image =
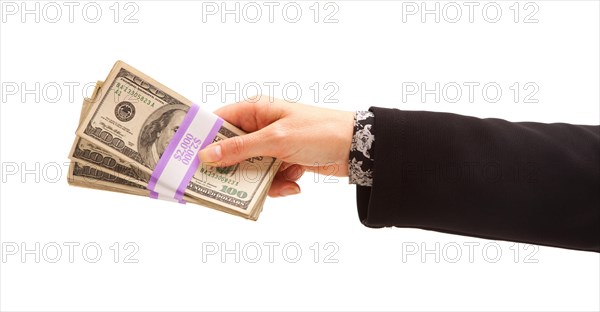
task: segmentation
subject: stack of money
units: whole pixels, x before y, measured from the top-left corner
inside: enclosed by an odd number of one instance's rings
[[[143,196],[150,196],[152,192],[149,186],[158,163],[186,114],[193,104],[189,100],[121,61],[117,61],[113,68],[104,82],[98,82],[92,96],[84,100],[75,140],[69,155],[71,161],[68,180],[71,185]],[[216,167],[209,164],[199,164],[185,189],[181,202],[197,204],[253,220],[257,219],[262,209],[268,190],[281,161],[270,157],[255,157],[228,167]],[[218,130],[213,142],[244,134],[241,130],[224,121]]]

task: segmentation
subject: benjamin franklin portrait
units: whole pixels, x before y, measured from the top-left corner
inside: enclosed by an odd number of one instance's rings
[[[152,169],[154,168],[163,154],[172,138],[182,122],[189,108],[185,105],[175,104],[164,106],[152,113],[144,123],[138,142],[139,152],[145,165]]]

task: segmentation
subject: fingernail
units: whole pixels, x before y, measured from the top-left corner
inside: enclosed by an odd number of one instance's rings
[[[285,196],[292,195],[300,193],[300,189],[297,187],[286,187],[280,191],[280,195],[283,196]]]
[[[199,156],[200,160],[204,163],[211,163],[219,161],[222,157],[222,152],[221,147],[218,143],[217,145],[213,147],[209,147],[204,149],[199,152]]]
[[[291,173],[289,179],[295,181],[299,179],[303,174],[304,173],[302,168],[298,166],[299,167],[295,167]]]

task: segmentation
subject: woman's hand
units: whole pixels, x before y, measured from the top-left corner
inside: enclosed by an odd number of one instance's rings
[[[223,107],[215,111],[217,115],[243,130],[249,134],[231,138],[213,143],[199,152],[199,157],[202,162],[217,166],[228,166],[256,156],[269,156],[281,159],[283,163],[275,177],[269,191],[270,197],[283,196],[300,193],[300,188],[296,182],[306,170],[320,172],[331,172],[333,167],[335,176],[348,176],[348,158],[353,134],[354,112],[326,109],[262,96],[257,100],[253,98]]]

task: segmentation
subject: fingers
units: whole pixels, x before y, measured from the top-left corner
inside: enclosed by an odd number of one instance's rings
[[[209,145],[203,149],[198,154],[201,162],[210,164],[219,167],[228,166],[256,156],[270,156],[271,152],[269,149],[271,145],[265,131],[264,130],[226,139]]]
[[[232,124],[247,132],[253,132],[263,128],[281,118],[283,114],[283,108],[281,105],[277,105],[273,99],[264,95],[260,95],[243,101],[225,106],[220,108],[215,111],[215,114]]]
[[[284,113],[284,108],[262,95],[260,98],[253,98],[223,107],[214,112],[220,117],[250,133],[245,135],[234,137],[211,144],[199,152],[198,156],[202,162],[211,164],[219,167],[228,166],[256,156],[272,156],[277,157],[271,152],[274,145],[272,132],[267,129],[261,130],[282,117]]]
[[[298,194],[300,193],[300,187],[296,182],[279,179],[274,179],[272,184],[269,190],[268,195],[271,197],[281,197]]]
[[[272,197],[278,197],[292,195],[300,193],[300,189],[299,185],[295,182],[302,176],[305,170],[302,166],[298,165],[291,165],[286,169],[278,172],[275,177],[269,190],[268,195]]]
[[[278,175],[284,179],[287,180],[292,181],[296,181],[301,178],[305,171],[305,167],[296,164],[292,164],[285,169],[277,173],[276,176]]]

